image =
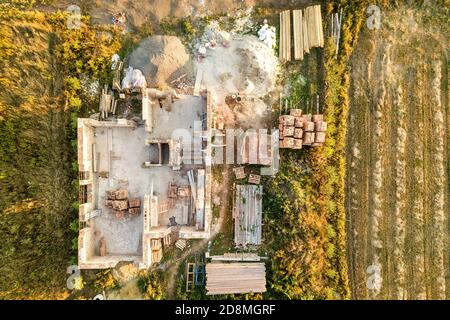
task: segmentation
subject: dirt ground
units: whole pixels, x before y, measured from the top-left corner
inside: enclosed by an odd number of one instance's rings
[[[448,137],[449,133],[448,90],[448,54],[445,35],[433,27],[433,21],[425,20],[426,8],[412,10],[403,7],[395,12],[383,12],[383,24],[381,30],[370,30],[364,26],[352,62],[347,160],[347,221],[349,273],[353,298],[362,299],[448,299],[448,219],[449,213],[448,198]],[[377,279],[378,271],[381,277]]]
[[[79,0],[69,1],[63,0],[57,2],[56,8],[64,9],[71,4],[79,5],[83,13],[91,15],[93,22],[102,24],[107,23],[111,23],[112,15],[118,12],[126,12],[131,26],[138,27],[147,22],[157,25],[165,18],[169,17],[180,18],[202,15],[229,14],[234,12],[239,9],[245,9],[256,5],[263,6],[271,6],[276,8],[293,7],[302,5],[311,2],[310,0],[224,0],[220,1],[214,0],[145,0],[141,1],[123,0]]]

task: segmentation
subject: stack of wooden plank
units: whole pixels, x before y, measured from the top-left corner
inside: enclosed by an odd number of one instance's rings
[[[304,41],[305,37],[303,35],[303,17],[302,10],[293,10],[293,23],[294,45],[294,56],[295,60],[303,60],[304,56],[304,48],[305,46]]]
[[[262,238],[262,197],[263,191],[262,186],[252,185],[236,185],[236,188],[234,196],[234,208],[233,212],[234,224],[234,240],[236,247],[256,246],[261,244]]]
[[[280,144],[280,148],[301,149],[304,145],[316,147],[322,146],[325,141],[327,127],[327,123],[323,119],[323,115],[317,114],[316,115],[306,114],[302,115],[302,109],[290,109],[290,115],[283,115],[279,117]]]
[[[161,261],[163,254],[161,238],[154,238],[156,239],[151,239],[151,247],[152,263],[158,263]]]
[[[233,294],[257,292],[261,293],[266,291],[266,282],[265,263],[218,263],[214,262],[206,264],[206,285],[207,295],[228,294]]]
[[[282,62],[291,61],[291,23],[290,10],[285,10],[280,13],[280,36],[279,53],[279,57]]]
[[[315,6],[310,6],[303,10],[293,10],[293,15],[292,19],[294,44],[294,60],[303,60],[305,53],[309,53],[311,48],[324,46],[324,38],[322,20],[321,9],[321,5],[313,5]],[[290,27],[291,23],[290,11],[288,10],[280,13],[280,36],[279,57],[282,62],[289,61],[291,60],[291,31]]]
[[[106,84],[105,86],[102,90],[102,94],[101,95],[99,108],[100,114],[103,119],[107,118],[109,113],[115,114],[117,105],[117,100],[115,100],[113,95],[112,94],[108,92],[108,87]]]
[[[180,239],[176,241],[175,246],[182,251],[186,248],[187,244],[186,240],[184,239]]]

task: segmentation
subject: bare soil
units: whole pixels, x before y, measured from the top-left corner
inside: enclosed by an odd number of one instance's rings
[[[383,22],[381,30],[370,30],[364,26],[352,59],[349,123],[347,155],[347,176],[346,195],[349,275],[353,299],[448,299],[448,218],[449,214],[448,197],[448,132],[449,124],[448,101],[448,55],[445,35],[433,26],[433,21],[423,19],[429,12],[427,7],[411,9],[405,7],[392,12],[383,12]],[[378,267],[381,272],[381,286],[373,285],[374,270]]]

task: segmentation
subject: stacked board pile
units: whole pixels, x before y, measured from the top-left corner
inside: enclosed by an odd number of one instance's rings
[[[280,148],[298,149],[302,149],[302,145],[316,147],[322,146],[325,141],[327,124],[323,119],[323,115],[318,114],[314,115],[308,114],[302,115],[302,109],[290,109],[290,115],[280,115],[279,120],[280,144]]]
[[[216,263],[214,262],[206,264],[206,285],[207,295],[226,294],[253,293],[261,293],[266,291],[266,282],[265,263]]]
[[[110,113],[115,114],[117,106],[117,101],[114,97],[112,93],[108,91],[108,87],[106,84],[105,86],[102,90],[99,107],[100,114],[103,119],[106,119]]]
[[[321,5],[313,5],[315,6],[310,6],[303,10],[293,10],[292,20],[294,44],[294,60],[303,60],[304,56],[304,53],[309,53],[311,48],[318,47],[324,47],[324,38],[322,20],[321,9]],[[279,57],[282,62],[291,61],[291,18],[290,11],[287,10],[280,13],[280,44]]]
[[[280,13],[280,38],[279,53],[279,57],[281,61],[291,61],[291,25],[290,10],[287,10]]]
[[[113,210],[116,215],[116,217],[121,218],[125,216],[125,214],[129,214],[133,216],[138,216],[141,212],[141,203],[140,198],[133,198],[129,199],[129,195],[128,190],[124,189],[119,189],[117,190],[112,190],[106,191],[107,200],[105,202],[105,206]]]

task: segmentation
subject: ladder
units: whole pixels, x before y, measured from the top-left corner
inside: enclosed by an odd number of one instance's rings
[[[194,279],[195,263],[188,263],[186,267],[186,292],[191,292],[194,285]]]

